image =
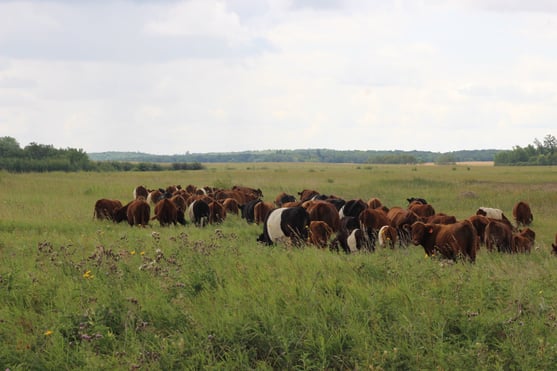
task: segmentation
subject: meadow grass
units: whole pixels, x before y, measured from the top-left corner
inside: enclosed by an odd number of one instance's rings
[[[557,258],[551,254],[551,243],[557,231],[557,169],[552,167],[398,166],[315,164],[209,164],[207,170],[147,173],[94,173],[0,174],[0,352],[0,367],[7,369],[325,369],[553,369],[557,363]],[[512,255],[480,251],[475,264],[460,262],[452,264],[433,258],[425,258],[422,247],[380,249],[373,253],[346,255],[310,247],[262,246],[255,241],[263,228],[231,214],[224,223],[200,229],[191,225],[162,228],[156,223],[145,229],[93,220],[93,205],[98,198],[114,198],[129,202],[134,187],[141,184],[154,189],[172,184],[229,187],[240,184],[262,189],[268,202],[282,190],[294,194],[305,188],[350,199],[378,197],[388,206],[405,206],[407,196],[425,197],[436,209],[465,219],[480,206],[499,207],[510,217],[513,204],[520,200],[528,201],[533,209],[536,247],[530,254]]]

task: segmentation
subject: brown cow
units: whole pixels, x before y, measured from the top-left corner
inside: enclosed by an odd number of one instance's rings
[[[99,220],[104,220],[102,219],[110,220],[114,220],[114,214],[116,210],[122,208],[122,204],[119,200],[105,199],[104,198],[96,201],[94,208],[94,213],[93,217]]]
[[[328,224],[331,229],[335,232],[339,231],[340,223],[340,217],[338,212],[336,208],[332,203],[325,201],[305,201],[302,205],[307,211],[310,217],[310,221],[323,221]]]
[[[427,220],[428,217],[435,215],[435,211],[433,207],[429,204],[422,204],[421,202],[415,201],[408,206],[408,209],[412,211],[423,221]]]
[[[387,247],[394,248],[398,240],[398,237],[397,232],[395,228],[389,225],[385,225],[379,229],[378,236],[378,245],[383,248]]]
[[[488,251],[494,251],[495,248],[500,252],[512,253],[512,230],[506,222],[499,220],[494,220],[492,218],[485,228],[485,241],[486,247]]]
[[[134,188],[133,193],[133,199],[136,199],[140,197],[147,198],[149,193],[149,192],[145,186],[141,185]]]
[[[300,192],[298,192],[300,202],[303,202],[308,201],[315,197],[320,195],[320,193],[314,190],[311,190],[305,189]]]
[[[130,202],[127,206],[127,219],[130,226],[138,225],[143,227],[149,225],[150,213],[150,207],[148,203],[142,198],[138,198],[138,199]]]
[[[282,207],[283,205],[284,204],[288,202],[295,202],[296,200],[294,196],[286,193],[284,192],[280,192],[276,197],[274,201],[275,206],[278,207]]]
[[[555,241],[556,242],[552,243],[552,253],[557,254],[557,233],[555,236]]]
[[[426,219],[426,223],[443,224],[453,224],[457,222],[457,220],[455,216],[451,215],[447,215],[443,213],[437,213],[434,215],[430,216]]]
[[[535,232],[528,227],[518,233],[513,233],[512,240],[512,252],[516,253],[520,253],[531,252],[532,247],[534,246],[535,238]]]
[[[375,242],[376,242],[379,230],[384,226],[390,224],[389,220],[386,213],[380,209],[376,209],[366,208],[359,214],[358,218],[360,226],[366,237],[369,250],[373,251],[375,248]]]
[[[407,246],[410,240],[410,226],[414,223],[420,219],[417,214],[410,210],[399,207],[392,207],[387,214],[387,216],[390,222],[389,224],[394,227],[397,231],[399,238],[399,243],[402,247],[402,245]]]
[[[517,227],[521,226],[526,226],[530,225],[533,221],[533,216],[529,204],[523,201],[519,201],[518,203],[514,205],[513,210],[513,216],[517,224]]]
[[[176,225],[178,218],[178,209],[176,205],[168,198],[164,198],[155,204],[154,213],[155,215],[150,220],[158,220],[161,226],[168,226],[172,224]]]
[[[215,200],[213,200],[208,203],[210,212],[209,215],[209,219],[208,221],[210,224],[221,223],[226,219],[226,210],[223,205],[219,202]]]
[[[327,246],[329,239],[333,233],[332,229],[326,222],[319,220],[311,220],[309,226],[309,230],[308,241],[318,247],[323,248]]]
[[[472,262],[476,260],[476,253],[478,246],[478,240],[476,232],[470,221],[466,220],[460,222],[448,225],[438,224],[428,224],[421,222],[415,222],[411,227],[411,238],[414,245],[422,245],[425,251],[428,256],[434,255],[435,251],[437,251],[446,258],[454,260],[460,255],[464,256]]]
[[[224,208],[227,213],[231,213],[237,215],[239,214],[239,209],[238,202],[233,198],[225,198],[222,202]]]
[[[374,209],[381,208],[383,205],[381,201],[377,198],[373,197],[369,199],[367,203],[370,208]]]
[[[484,244],[485,242],[485,230],[487,226],[487,225],[490,221],[490,219],[482,215],[473,215],[468,218],[468,219],[476,229],[480,243],[480,244]]]
[[[269,202],[268,202],[261,201],[256,203],[253,207],[253,212],[254,220],[255,224],[259,225],[259,224],[264,222],[269,212],[275,208],[273,204]]]

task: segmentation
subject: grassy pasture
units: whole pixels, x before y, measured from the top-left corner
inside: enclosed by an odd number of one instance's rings
[[[207,170],[145,173],[94,173],[0,174],[0,369],[23,369],[467,369],[554,369],[557,362],[557,258],[549,252],[557,229],[557,169],[553,167],[417,166],[376,166],[340,164],[209,164]],[[129,201],[134,187],[141,184],[153,188],[172,184],[227,187],[237,184],[261,188],[269,202],[282,190],[294,194],[305,188],[350,199],[378,197],[388,206],[405,206],[407,196],[425,197],[437,210],[466,219],[480,206],[500,207],[509,218],[517,200],[528,201],[533,209],[537,248],[529,255],[506,255],[479,251],[476,264],[448,264],[435,259],[425,259],[421,246],[346,256],[312,248],[264,247],[255,242],[263,226],[250,225],[232,215],[222,224],[201,229],[192,226],[163,228],[154,222],[147,230],[92,220],[95,200],[106,197]]]

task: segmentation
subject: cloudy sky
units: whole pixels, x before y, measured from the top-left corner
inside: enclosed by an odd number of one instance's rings
[[[525,146],[548,134],[557,135],[557,0],[201,0],[90,0],[80,1],[58,0],[0,1],[0,136],[14,137],[23,147],[30,143],[50,144],[57,148],[80,148],[87,152],[134,151],[161,154],[314,148],[374,150],[427,150],[443,152],[465,149],[510,149],[516,145]]]

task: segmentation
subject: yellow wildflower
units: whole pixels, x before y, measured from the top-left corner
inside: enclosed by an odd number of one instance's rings
[[[88,270],[83,274],[83,278],[87,279],[91,279],[94,277],[93,273],[92,275],[90,270]]]
[[[136,253],[136,251],[134,250],[130,252],[131,255],[135,255]]]
[[[44,336],[49,336],[53,334],[54,332],[51,330],[47,330],[44,334]]]

